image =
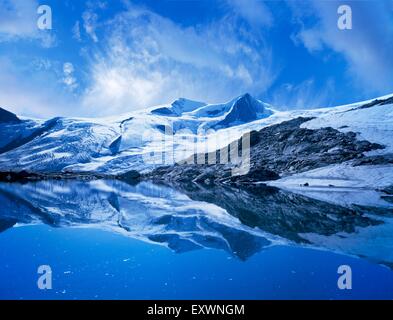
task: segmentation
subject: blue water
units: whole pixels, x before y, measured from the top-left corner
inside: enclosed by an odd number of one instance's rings
[[[217,227],[218,219],[225,220],[221,215],[200,233],[203,220],[198,216],[199,227],[195,229],[188,219],[196,215],[189,205],[188,200],[175,193],[172,198],[187,202],[187,219],[177,220],[172,226],[166,219],[160,218],[159,224],[164,229],[156,229],[157,223],[146,224],[146,220],[139,218],[130,223],[130,219],[139,216],[138,208],[149,217],[155,209],[151,205],[164,197],[156,188],[124,187],[118,195],[120,199],[114,201],[113,197],[105,198],[99,193],[99,205],[88,193],[83,196],[100,218],[85,217],[83,200],[73,197],[80,206],[80,212],[75,212],[76,216],[83,214],[84,220],[70,218],[68,210],[74,210],[71,198],[63,203],[57,201],[71,190],[63,185],[45,185],[44,189],[51,192],[43,193],[43,185],[33,186],[29,193],[22,192],[25,198],[14,198],[17,190],[29,187],[25,186],[12,187],[14,196],[4,192],[11,204],[2,199],[1,217],[9,221],[11,211],[13,219],[21,218],[13,227],[9,225],[0,234],[0,299],[366,299],[393,299],[393,272],[387,265],[366,257],[362,258],[293,241],[267,245],[268,240],[259,241],[260,235],[253,237],[251,229],[238,230],[241,226],[233,225],[230,230]],[[128,205],[125,199],[132,199],[132,211],[127,218],[127,232],[122,232],[103,223],[109,221],[104,211],[100,211],[107,199],[116,202],[115,206],[124,216]],[[353,275],[352,290],[339,290],[337,286],[337,270],[340,265],[351,265]],[[37,284],[39,276],[37,270],[40,265],[48,265],[52,268],[53,286],[52,290],[39,290]],[[206,230],[212,231],[213,225],[228,242],[238,240],[240,244],[235,251],[234,244],[229,248],[219,246],[217,242],[207,240]],[[51,199],[52,208],[46,203],[46,209],[56,211],[59,202],[65,211],[63,220],[48,218],[49,211],[36,212],[37,203],[45,204],[44,198]],[[198,241],[199,246],[191,247],[184,239]],[[172,238],[158,238],[157,234],[172,234]],[[137,195],[144,194],[142,198],[135,198],[132,189]],[[147,194],[153,195],[153,199],[147,200]],[[244,230],[248,230],[249,237],[245,237]],[[150,212],[145,211],[148,202]],[[237,229],[235,237],[230,237]],[[256,241],[263,245],[255,246]],[[18,206],[12,211],[12,205]],[[284,233],[291,237],[286,229]],[[181,214],[177,207],[176,214]],[[214,208],[207,207],[208,212]]]
[[[200,250],[187,253],[177,254],[168,249],[100,230],[88,229],[54,229],[47,226],[30,226],[12,229],[0,235],[0,259],[2,263],[0,269],[0,299],[7,299],[303,299],[393,298],[393,273],[386,267],[376,265],[360,259],[323,251],[286,246],[277,246],[264,250],[246,261],[241,261],[220,250]],[[337,286],[337,267],[343,264],[351,265],[353,273],[353,290],[339,290]],[[53,290],[39,290],[36,283],[39,276],[37,271],[38,265],[51,265],[53,277]]]

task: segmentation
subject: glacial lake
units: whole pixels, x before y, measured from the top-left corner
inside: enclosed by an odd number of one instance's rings
[[[350,208],[263,186],[238,189],[230,187],[211,187],[192,185],[165,186],[144,182],[134,185],[119,181],[43,181],[23,183],[0,183],[0,299],[379,299],[393,299],[393,216],[391,210],[356,207]],[[338,267],[346,264],[352,269],[352,290],[340,290],[337,285]],[[52,290],[40,290],[36,284],[40,276],[37,272],[40,265],[50,266],[52,273]]]

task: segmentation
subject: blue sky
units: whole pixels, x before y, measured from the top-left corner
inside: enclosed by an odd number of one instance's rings
[[[99,0],[93,1],[71,0],[0,0],[0,105],[20,115],[43,117],[59,115],[70,116],[101,116],[119,114],[149,106],[170,102],[179,96],[208,102],[222,102],[247,92],[282,109],[311,108],[349,103],[393,93],[393,1],[289,1],[221,0],[180,1],[172,0]],[[350,4],[354,21],[352,30],[339,30],[337,26],[337,8],[342,4]],[[44,4],[52,8],[52,30],[40,30],[36,27],[38,6]]]

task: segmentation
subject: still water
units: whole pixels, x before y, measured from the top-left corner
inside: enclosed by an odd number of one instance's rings
[[[263,186],[239,189],[190,185],[168,187],[145,182],[135,185],[117,181],[43,181],[21,184],[0,183],[0,299],[304,299],[393,298],[393,221],[391,211],[371,208],[348,208]],[[40,276],[36,271],[40,265],[50,265],[54,282],[52,290],[40,290],[36,283]],[[349,265],[352,270],[352,290],[340,290],[337,285],[339,265]]]

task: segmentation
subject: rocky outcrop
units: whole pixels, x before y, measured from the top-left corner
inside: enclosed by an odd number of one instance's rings
[[[368,103],[364,104],[357,108],[354,108],[357,109],[365,109],[370,108],[376,106],[381,106],[391,104],[393,103],[393,96],[385,99],[376,99]],[[352,109],[349,111],[354,110],[355,109],[353,109]]]
[[[24,171],[20,171],[22,172],[0,172],[0,181],[5,182],[14,182],[18,181],[20,182],[27,181],[33,179],[38,178],[38,175]]]
[[[359,159],[356,159],[353,163],[354,166],[369,165],[384,165],[393,164],[393,154],[386,154],[382,155],[366,156]]]
[[[196,159],[205,159],[205,163],[209,158],[209,154],[198,154],[188,159],[182,164],[156,169],[147,176],[155,180],[180,181],[190,181],[210,183],[244,183],[260,181],[274,180],[282,176],[305,171],[333,164],[341,163],[350,160],[363,158],[365,152],[377,149],[384,149],[382,145],[358,139],[356,133],[352,132],[344,133],[330,127],[313,130],[299,127],[301,124],[313,118],[298,118],[261,129],[250,133],[250,170],[247,174],[240,176],[231,176],[233,167],[230,163],[223,165],[220,158],[223,154],[227,155],[230,147],[216,151],[216,164],[197,164]],[[241,139],[237,141],[240,154],[242,153]]]
[[[0,108],[0,123],[20,123],[21,121],[16,115],[2,108]]]

